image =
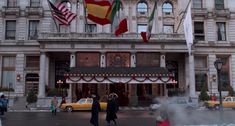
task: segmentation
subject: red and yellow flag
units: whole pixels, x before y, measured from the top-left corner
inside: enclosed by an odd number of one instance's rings
[[[109,17],[108,17],[110,14],[112,7],[112,6],[108,0],[102,1],[89,0],[85,0],[87,12],[88,17],[87,18],[98,24],[103,25],[110,24],[111,22]]]

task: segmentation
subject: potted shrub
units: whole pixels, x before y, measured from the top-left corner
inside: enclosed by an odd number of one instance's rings
[[[29,91],[27,95],[27,96],[26,100],[28,104],[27,103],[26,108],[30,107],[30,110],[32,108],[36,108],[36,103],[38,98],[37,97],[36,93],[33,91]],[[29,105],[29,106],[28,107],[28,105]]]
[[[200,95],[199,93],[199,98],[200,102],[199,100],[199,106],[207,106],[205,103],[206,100],[207,102],[210,98],[210,97],[207,93],[207,89],[205,85],[204,85],[201,90]]]

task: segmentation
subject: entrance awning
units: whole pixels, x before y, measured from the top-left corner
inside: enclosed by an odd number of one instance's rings
[[[173,78],[174,80],[174,75],[167,70],[167,69],[160,67],[135,67],[131,68],[117,67],[109,67],[105,68],[97,67],[86,67],[88,68],[82,67],[78,67],[76,68],[71,68],[70,72],[66,73],[65,75],[66,79],[66,83],[105,83],[103,84],[112,83],[118,83],[141,84],[163,83],[172,83]]]

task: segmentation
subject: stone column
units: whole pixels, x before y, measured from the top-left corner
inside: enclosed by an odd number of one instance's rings
[[[191,98],[196,98],[195,83],[195,70],[194,59],[194,55],[192,54],[190,55],[189,56],[189,74],[188,72],[189,76],[189,83],[190,81],[189,88],[189,94]]]
[[[129,97],[129,104],[132,106],[136,106],[138,103],[137,89],[137,85],[135,84],[130,84],[129,87],[130,94]],[[131,67],[136,67],[136,54],[137,53],[133,52],[131,54]]]
[[[72,102],[72,85],[74,84],[69,84],[68,94],[68,98],[70,101],[68,102]]]
[[[72,67],[76,67],[76,56],[75,52],[71,52],[70,57],[70,69]]]
[[[160,67],[164,67],[165,69],[166,65],[165,54],[163,53],[161,53],[160,56]],[[168,96],[168,92],[166,86],[167,83],[163,83],[163,87],[164,93],[163,95],[167,97]]]
[[[74,19],[73,19],[70,25],[71,32],[74,33],[75,33],[77,29],[76,25],[77,26],[76,22],[77,18],[76,18]],[[76,13],[77,5],[76,3],[73,4],[71,4],[72,9],[71,7],[72,14],[73,13],[75,13],[76,15],[77,11]]]
[[[234,90],[235,88],[235,54],[234,52],[231,56],[231,63],[230,61],[231,65],[230,64],[231,68],[231,73],[232,73],[230,82],[232,87],[233,87]]]
[[[162,53],[160,55],[160,67],[166,67],[166,64],[165,55],[166,54]]]
[[[131,54],[131,67],[136,67],[136,54],[137,53],[133,52]]]
[[[105,52],[101,52],[100,59],[100,67],[106,67],[106,57]]]
[[[40,57],[40,67],[39,82],[39,92],[38,97],[43,97],[41,98],[45,97],[45,85],[46,71],[46,56],[45,52],[41,52]]]

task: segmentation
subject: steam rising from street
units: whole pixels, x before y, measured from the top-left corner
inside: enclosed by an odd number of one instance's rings
[[[208,110],[205,108],[196,106],[194,107],[190,107],[190,102],[180,104],[182,103],[178,102],[177,104],[178,97],[173,97],[175,98],[164,98],[158,99],[158,102],[160,102],[161,106],[155,113],[157,121],[159,118],[159,114],[162,119],[167,119],[170,121],[170,125],[173,126],[235,126],[235,123],[234,116],[230,116],[229,112],[230,113],[234,113],[234,110],[226,110],[220,111],[212,110]],[[224,111],[226,111],[226,115],[225,113]]]

